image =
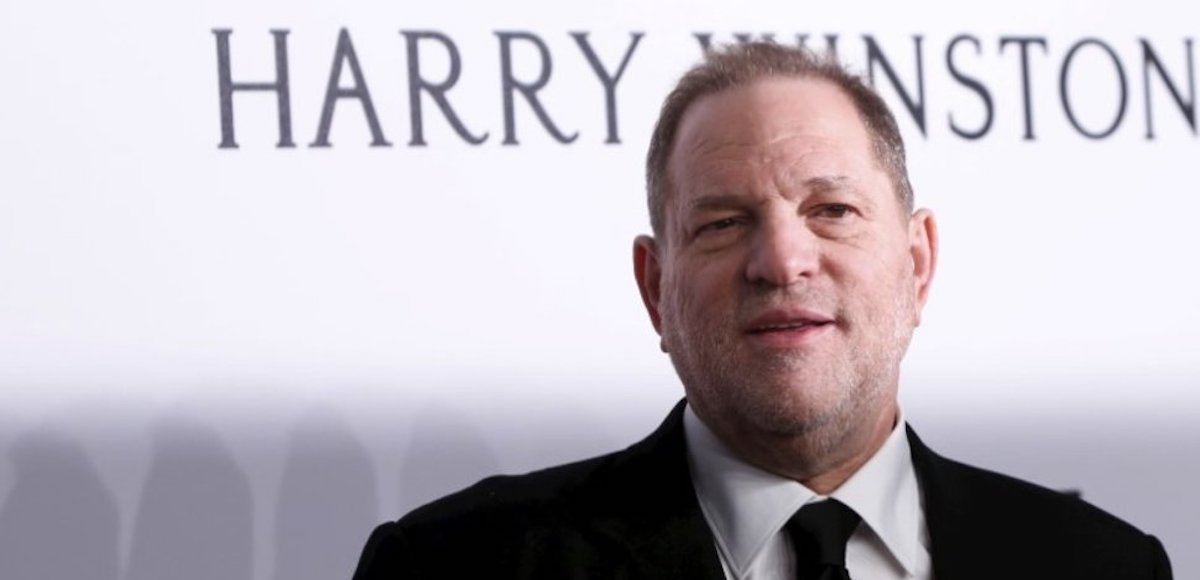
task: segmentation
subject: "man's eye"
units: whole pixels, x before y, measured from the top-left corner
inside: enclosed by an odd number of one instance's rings
[[[827,204],[818,208],[815,214],[818,217],[836,219],[840,219],[845,217],[854,210],[848,204]]]
[[[735,218],[730,217],[717,220],[703,225],[700,229],[700,233],[721,231],[736,227],[740,222]]]

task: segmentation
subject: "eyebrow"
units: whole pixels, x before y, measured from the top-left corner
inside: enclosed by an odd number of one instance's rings
[[[707,211],[718,210],[742,207],[748,204],[757,205],[757,202],[753,202],[746,196],[728,193],[718,193],[716,194],[708,194],[702,195],[692,200],[687,204],[686,209],[691,212],[700,211]]]
[[[843,175],[835,175],[831,176],[820,176],[809,178],[803,182],[806,189],[816,193],[821,193],[843,189],[854,189],[851,185],[851,179]]]
[[[821,176],[810,178],[803,182],[810,195],[816,195],[836,193],[842,193],[855,199],[858,204],[865,207],[872,208],[876,207],[876,202],[862,190],[860,184],[849,176],[841,175]]]
[[[692,200],[686,206],[687,211],[709,211],[743,207],[747,205],[757,205],[762,202],[756,201],[751,197],[729,193],[715,193],[711,194],[703,194]],[[850,177],[843,175],[830,175],[813,177],[803,180],[802,185],[807,195],[819,194],[844,191],[861,198],[860,193]]]

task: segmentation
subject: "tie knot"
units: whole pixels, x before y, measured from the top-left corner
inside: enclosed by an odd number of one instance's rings
[[[834,499],[806,504],[790,519],[786,526],[796,552],[798,568],[805,568],[815,566],[834,566],[844,569],[846,545],[848,539],[853,533],[860,521],[860,517],[849,507]]]

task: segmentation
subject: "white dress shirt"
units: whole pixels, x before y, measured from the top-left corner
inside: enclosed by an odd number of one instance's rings
[[[737,458],[688,407],[685,411],[684,422],[690,468],[699,503],[714,537],[727,580],[795,580],[795,556],[783,526],[802,505],[832,496],[855,511],[863,520],[847,543],[847,568],[853,580],[932,579],[928,533],[921,498],[902,418],[898,416],[895,427],[880,449],[852,476],[828,496],[820,496],[798,482],[761,470]]]

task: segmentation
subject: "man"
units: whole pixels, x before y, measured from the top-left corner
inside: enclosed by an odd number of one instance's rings
[[[653,237],[639,236],[634,245],[635,276],[650,318],[685,387],[686,399],[648,439],[612,455],[521,476],[490,478],[375,530],[354,578],[668,578],[1041,579],[1170,579],[1168,560],[1158,540],[1077,499],[936,456],[905,426],[897,402],[899,366],[928,295],[937,259],[937,224],[929,210],[914,210],[902,141],[891,113],[874,92],[833,62],[774,44],[748,44],[711,53],[682,79],[663,105],[646,164]]]

